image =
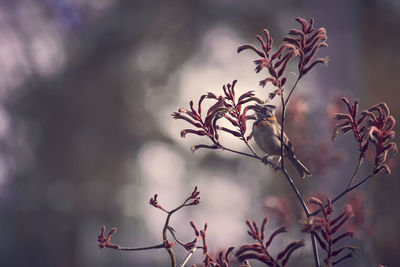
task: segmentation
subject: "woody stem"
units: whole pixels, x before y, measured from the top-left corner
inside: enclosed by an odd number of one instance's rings
[[[297,197],[303,208],[303,209],[306,214],[307,218],[310,217],[310,213],[307,206],[306,206],[305,202],[293,181],[286,171],[284,163],[284,146],[283,142],[284,126],[286,107],[294,90],[296,87],[301,77],[300,75],[295,82],[288,96],[285,101],[282,93],[281,98],[282,107],[281,126],[281,134],[280,138],[281,142],[281,170],[295,193]],[[311,234],[311,238],[314,258],[315,265],[316,267],[320,267],[320,263],[318,254],[318,250],[316,244],[316,240],[314,234]]]
[[[355,177],[362,163],[363,159],[364,158],[360,156],[359,159],[357,166],[354,172],[352,177],[351,178],[349,183],[346,189],[349,189],[352,185],[355,179]]]

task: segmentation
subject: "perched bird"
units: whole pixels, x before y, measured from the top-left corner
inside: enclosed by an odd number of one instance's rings
[[[274,114],[275,106],[271,105],[256,105],[253,109],[255,110],[257,118],[253,125],[253,132],[252,134],[254,138],[256,143],[263,151],[267,153],[267,156],[278,156],[280,162],[281,150],[281,127],[276,118]],[[293,147],[285,133],[283,133],[284,157],[288,158],[299,174],[303,179],[306,175],[311,176],[310,171],[296,158]]]

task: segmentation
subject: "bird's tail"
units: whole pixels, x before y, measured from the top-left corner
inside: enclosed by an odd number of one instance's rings
[[[292,164],[295,168],[299,174],[302,178],[305,178],[305,176],[311,176],[311,174],[309,170],[294,156],[296,155],[291,155],[293,156],[288,157]]]

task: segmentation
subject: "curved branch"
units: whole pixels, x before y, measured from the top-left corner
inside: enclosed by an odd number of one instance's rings
[[[348,185],[346,189],[349,189],[353,183],[355,179],[355,177],[362,163],[363,159],[364,158],[360,156],[358,162],[357,166],[352,176]]]
[[[285,101],[285,106],[287,105],[290,99],[293,92],[302,76],[301,77],[301,73],[295,82],[288,96]]]
[[[112,247],[107,247],[113,249],[125,251],[138,251],[145,250],[156,249],[165,248],[164,244],[161,244],[152,246],[144,247],[120,247],[116,248]]]
[[[354,185],[353,186],[346,189],[334,198],[333,198],[331,202],[332,204],[339,200],[340,199],[348,193],[355,189],[361,185],[369,179],[374,176],[376,175],[373,172],[371,173],[358,183]],[[314,216],[321,212],[321,209],[318,209],[310,214],[310,216]]]
[[[175,210],[168,212],[168,213],[163,229],[163,234],[162,232],[164,242],[168,242],[167,236],[167,232],[169,227],[169,222],[171,215],[177,210]],[[166,249],[170,257],[172,267],[176,267],[176,258],[174,253],[171,247],[167,248]],[[180,208],[182,206],[181,204]]]
[[[307,217],[309,217],[310,213],[308,208],[305,203],[305,202],[297,188],[292,179],[287,172],[285,168],[284,161],[284,146],[282,141],[281,142],[281,170],[285,176],[296,195],[303,208],[304,212],[305,212]],[[282,108],[281,129],[281,140],[284,140],[283,139],[284,130],[285,110],[285,102],[283,96],[281,96]],[[296,82],[293,88],[294,88],[297,83],[298,82]]]

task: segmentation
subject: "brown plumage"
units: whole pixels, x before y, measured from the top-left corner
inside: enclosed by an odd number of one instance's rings
[[[257,119],[253,125],[253,134],[255,141],[260,148],[270,156],[281,156],[281,127],[276,118],[274,112],[275,107],[271,105],[258,105],[253,109],[256,111]],[[293,147],[289,139],[285,133],[283,133],[284,156],[288,158],[299,174],[303,179],[306,175],[311,176],[310,171],[296,158]]]

